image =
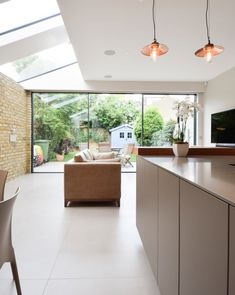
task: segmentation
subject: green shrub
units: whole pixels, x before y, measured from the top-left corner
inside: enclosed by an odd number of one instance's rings
[[[143,145],[148,146],[152,145],[151,144],[152,136],[156,131],[162,130],[164,122],[162,116],[159,111],[156,107],[150,107],[145,111],[144,116],[144,120],[143,124],[144,128],[143,141]],[[142,130],[142,118],[143,117],[139,116],[138,117],[135,124],[134,131],[137,141],[140,145],[142,144],[141,140]]]
[[[154,133],[153,133],[152,137],[151,144],[155,146],[161,146],[172,145],[173,141],[173,134],[175,127],[176,122],[173,120],[169,120],[162,129]]]

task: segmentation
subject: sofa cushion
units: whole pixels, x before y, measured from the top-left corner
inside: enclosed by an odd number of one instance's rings
[[[115,157],[115,156],[114,152],[105,152],[101,153],[94,153],[94,160],[109,159],[114,159]]]
[[[111,159],[99,159],[93,161],[95,162],[119,162],[122,160],[118,158],[113,158]]]
[[[77,162],[90,162],[94,161],[115,162],[120,162],[120,159],[115,157],[115,152],[111,152],[95,153],[93,154],[89,149],[85,149],[74,156],[74,161]]]
[[[83,162],[83,159],[81,155],[79,154],[78,154],[74,156],[74,161],[77,162]]]
[[[94,156],[92,151],[89,149],[87,149],[87,153],[88,153],[91,160],[94,160]]]
[[[86,149],[80,152],[84,154],[86,159],[89,160],[94,160],[94,158],[92,152],[88,149]]]
[[[81,152],[77,153],[74,157],[74,161],[77,162],[87,162],[87,160],[83,152]]]

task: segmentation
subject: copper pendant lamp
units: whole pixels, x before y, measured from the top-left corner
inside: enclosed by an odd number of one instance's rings
[[[210,36],[208,22],[208,14],[209,4],[209,0],[207,0],[206,9],[206,23],[207,37],[208,43],[202,48],[198,49],[195,53],[196,56],[199,57],[204,57],[208,63],[212,61],[212,57],[217,55],[223,52],[224,51],[224,47],[218,45],[214,45],[214,44],[210,42]]]
[[[158,42],[157,42],[156,37],[156,33],[155,14],[155,0],[153,0],[152,11],[153,27],[153,31],[154,35],[153,42],[150,44],[145,46],[141,51],[142,54],[146,56],[149,56],[155,61],[157,57],[165,54],[168,52],[168,47],[165,45]]]

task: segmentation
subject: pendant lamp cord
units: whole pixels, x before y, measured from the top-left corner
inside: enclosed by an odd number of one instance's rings
[[[209,0],[207,0],[206,11],[206,23],[207,35],[208,43],[210,43],[210,36],[209,32],[208,17],[209,4]]]
[[[154,36],[154,41],[156,41],[156,31],[155,16],[155,0],[153,0],[152,11],[153,24]]]

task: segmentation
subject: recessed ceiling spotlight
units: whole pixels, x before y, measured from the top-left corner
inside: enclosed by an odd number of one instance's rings
[[[116,54],[117,53],[113,50],[105,50],[104,53],[106,55],[111,56]]]
[[[104,75],[104,78],[108,79],[112,78],[112,75]]]

